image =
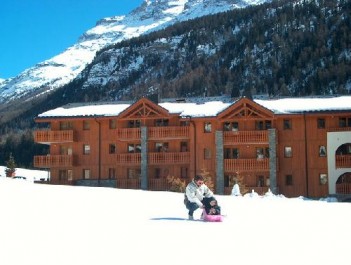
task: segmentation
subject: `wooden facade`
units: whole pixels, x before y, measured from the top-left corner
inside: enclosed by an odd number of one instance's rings
[[[288,197],[296,196],[321,197],[339,193],[351,194],[351,111],[306,112],[287,114],[276,113],[246,98],[242,98],[234,102],[214,116],[182,116],[178,113],[171,112],[145,97],[127,107],[117,115],[73,116],[40,116],[35,121],[48,123],[51,129],[35,131],[35,142],[50,145],[50,155],[34,157],[34,167],[50,169],[50,183],[56,184],[109,186],[113,187],[152,190],[169,190],[168,176],[178,177],[188,182],[197,174],[206,171],[211,176],[218,194],[229,194],[233,185],[233,178],[240,176],[249,191],[253,190],[262,194],[270,189],[275,193],[283,194]]]

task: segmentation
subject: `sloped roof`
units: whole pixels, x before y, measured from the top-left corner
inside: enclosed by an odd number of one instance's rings
[[[351,111],[351,96],[341,96],[337,97],[292,98],[270,99],[265,100],[261,99],[256,99],[253,101],[276,114],[288,114],[308,112],[341,111]],[[223,100],[220,98],[213,99],[213,98],[201,98],[203,99],[196,102],[185,99],[181,101],[172,101],[159,103],[159,106],[165,109],[171,114],[178,114],[183,117],[187,116],[194,117],[212,117],[217,115],[225,110],[229,107],[235,105],[236,100]],[[38,118],[59,117],[73,117],[96,116],[117,116],[133,104],[131,103],[122,103],[116,102],[114,103],[105,103],[71,104],[48,111],[38,115]]]

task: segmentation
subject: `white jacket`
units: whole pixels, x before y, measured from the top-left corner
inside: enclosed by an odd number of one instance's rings
[[[204,206],[203,205],[201,201],[206,197],[208,198],[214,196],[213,192],[204,184],[199,187],[197,185],[194,181],[194,180],[187,185],[185,193],[189,201],[195,203],[200,207]]]

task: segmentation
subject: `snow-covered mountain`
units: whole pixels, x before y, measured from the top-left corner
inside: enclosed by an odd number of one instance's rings
[[[62,53],[52,58],[38,64],[24,71],[15,77],[4,80],[0,80],[0,103],[8,103],[17,99],[31,99],[40,95],[53,91],[54,89],[66,84],[77,76],[83,70],[86,65],[92,61],[97,51],[108,45],[114,44],[124,40],[157,30],[178,22],[184,21],[209,14],[213,14],[237,8],[243,8],[250,5],[255,5],[270,1],[271,0],[145,0],[143,4],[125,16],[120,16],[104,18],[97,22],[96,26],[86,32],[81,36],[76,44],[68,48]]]

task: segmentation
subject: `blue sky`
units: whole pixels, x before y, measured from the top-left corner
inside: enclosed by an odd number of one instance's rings
[[[77,42],[78,38],[87,30],[95,26],[96,22],[101,18],[126,14],[142,4],[143,0],[1,0],[0,7],[0,78],[7,78],[15,76],[24,70],[36,64],[52,57],[60,53],[70,46]]]

